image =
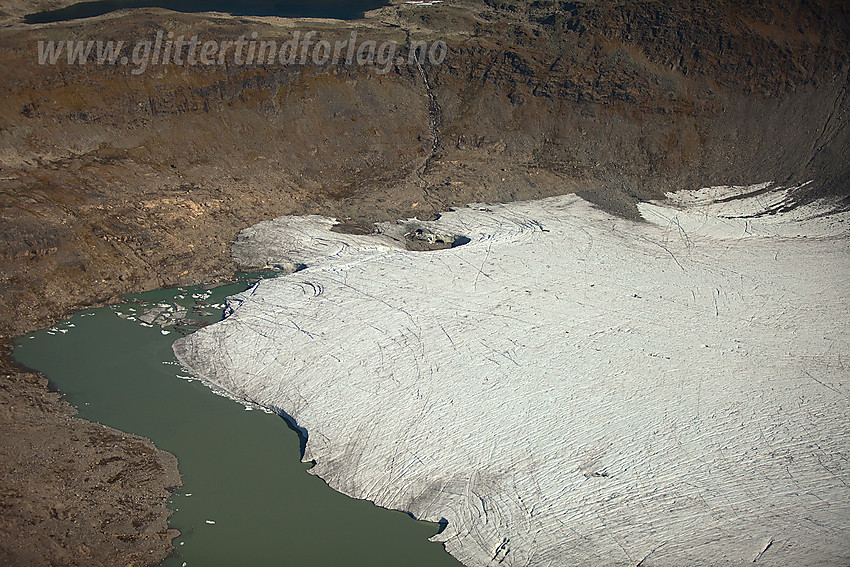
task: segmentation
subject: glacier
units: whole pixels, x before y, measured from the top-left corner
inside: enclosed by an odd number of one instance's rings
[[[509,204],[475,204],[445,213],[436,220],[382,224],[378,236],[332,233],[333,218],[285,216],[244,230],[232,254],[242,265],[275,265],[290,273],[266,280],[229,299],[226,319],[174,342],[174,353],[188,370],[234,396],[271,409],[293,420],[308,436],[303,458],[334,490],[443,525],[434,539],[467,566],[660,565],[837,565],[850,563],[850,371],[850,246],[848,216],[816,204],[787,210],[788,190],[759,187],[712,187],[670,194],[665,201],[640,204],[642,222],[611,216],[573,195]],[[407,251],[403,236],[413,231],[469,239],[467,244],[434,251]]]

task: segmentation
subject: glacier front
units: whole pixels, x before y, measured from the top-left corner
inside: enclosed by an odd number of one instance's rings
[[[668,201],[640,205],[645,223],[613,217],[572,196],[503,205],[473,205],[444,214],[437,221],[384,225],[381,237],[331,233],[332,219],[288,216],[247,229],[233,251],[246,262],[307,268],[260,283],[230,300],[227,318],[175,342],[174,353],[189,370],[233,394],[291,417],[309,435],[304,458],[333,489],[446,526],[435,538],[467,566],[662,565],[845,565],[850,563],[850,368],[850,241],[846,214],[824,215],[814,206],[781,213],[785,192],[723,187],[670,195]],[[394,236],[413,231],[466,237],[470,243],[437,251],[407,251]]]

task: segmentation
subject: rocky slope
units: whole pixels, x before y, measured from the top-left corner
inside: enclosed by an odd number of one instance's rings
[[[424,219],[464,202],[526,199],[576,191],[599,206],[626,216],[636,216],[635,203],[672,189],[769,181],[785,184],[813,180],[788,206],[816,195],[834,194],[846,204],[850,166],[848,151],[848,7],[842,2],[599,2],[460,0],[427,7],[399,3],[370,13],[362,22],[308,21],[175,13],[155,8],[120,12],[92,19],[36,26],[22,24],[23,3],[2,2],[0,134],[0,335],[4,340],[45,324],[81,305],[106,302],[124,292],[224,278],[235,271],[228,248],[240,228],[287,213],[320,213],[346,219],[350,227],[368,228],[372,222],[416,215]],[[38,65],[37,40],[152,39],[158,30],[229,40],[256,31],[259,38],[289,38],[294,30],[317,30],[322,38],[346,38],[353,29],[372,40],[445,40],[449,51],[442,65],[398,65],[383,75],[363,66],[153,66],[139,76],[122,66]],[[2,517],[3,550],[24,538],[59,533],[60,528],[19,511]],[[14,377],[23,375],[7,365],[2,375],[10,406],[30,391],[46,404],[58,403],[46,390],[26,389]],[[30,475],[18,463],[24,453],[7,449],[3,461],[20,472],[4,481],[3,490],[17,490],[25,501]],[[37,431],[8,428],[12,413],[3,412],[4,448],[25,446]],[[90,425],[69,419],[63,452],[87,445],[71,432]],[[94,535],[77,537],[92,549]],[[165,482],[139,496],[159,494]]]
[[[5,345],[2,350],[0,396],[0,421],[3,425],[3,439],[0,443],[0,511],[0,565],[112,565],[121,566],[159,563],[169,551],[171,539],[178,533],[168,528],[164,511],[165,501],[180,481],[176,458],[157,449],[146,439],[72,417],[74,411],[54,392],[47,392],[47,379],[34,373],[21,371],[8,364],[9,349]]]

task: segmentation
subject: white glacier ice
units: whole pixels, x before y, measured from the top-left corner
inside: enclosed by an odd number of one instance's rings
[[[333,489],[446,526],[435,538],[466,565],[562,566],[567,565],[821,565],[850,563],[850,371],[850,243],[846,213],[824,216],[813,206],[761,217],[755,213],[782,200],[783,193],[725,187],[671,195],[667,201],[640,205],[646,223],[613,217],[572,196],[503,205],[472,205],[416,225],[472,239],[467,245],[432,252],[409,252],[389,238],[330,233],[331,220],[315,217],[277,219],[248,230],[233,253],[248,263],[309,266],[301,271],[261,282],[229,301],[229,317],[175,342],[177,358],[195,373],[235,396],[291,416],[309,435],[304,458]]]

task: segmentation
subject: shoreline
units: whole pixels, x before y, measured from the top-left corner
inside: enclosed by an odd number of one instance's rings
[[[195,533],[198,525],[196,522],[187,523],[187,516],[180,518],[180,514],[185,514],[184,509],[187,505],[185,501],[181,503],[180,495],[183,495],[187,491],[196,493],[192,499],[192,504],[196,504],[203,490],[201,487],[205,484],[209,489],[209,482],[200,481],[198,476],[199,472],[197,457],[194,457],[194,461],[190,457],[186,464],[185,474],[192,477],[195,481],[190,485],[185,485],[182,489],[178,486],[168,488],[163,494],[174,489],[179,489],[171,493],[173,502],[167,511],[167,515],[171,515],[173,510],[180,513],[174,516],[174,520],[179,523],[174,528],[167,530],[165,534],[153,534],[154,527],[145,525],[140,525],[141,532],[146,532],[151,544],[159,540],[165,543],[173,538],[178,538],[173,541],[173,549],[180,552],[176,564],[179,564],[181,554],[184,559],[188,559],[192,563],[192,555],[185,555],[190,546],[188,544],[195,546],[199,545],[198,541],[191,538],[197,538],[199,534]],[[141,430],[128,425],[123,426],[119,425],[105,417],[97,418],[97,421],[92,422],[87,420],[93,419],[90,412],[88,418],[71,418],[84,424],[88,424],[91,429],[105,427],[108,432],[114,436],[119,435],[128,442],[132,442],[134,447],[146,446],[153,447],[150,440],[158,438],[155,436],[162,433],[147,433],[143,435],[132,433],[121,433],[124,431],[141,431]],[[332,511],[337,511],[341,513],[343,518],[349,517],[352,512],[350,508],[344,503],[333,504],[337,496],[342,496],[331,489],[324,483],[320,483],[321,491],[334,492],[334,497],[327,497],[322,494],[314,494],[309,500],[319,510],[324,510],[325,514]],[[203,388],[213,399],[224,398],[228,401],[225,402],[228,407],[226,413],[230,415],[230,419],[234,419],[232,414],[235,410],[231,407],[234,402],[238,409],[234,412],[239,415],[234,416],[238,419],[238,423],[244,423],[244,420],[238,418],[244,417],[243,407],[247,403],[240,399],[208,382]],[[84,314],[81,319],[79,311],[70,317],[61,319],[54,327],[60,330],[67,329],[72,341],[80,339],[74,339],[73,336],[81,327],[91,329],[87,325],[90,320]],[[179,483],[179,477],[176,470],[173,465],[176,463],[175,458],[164,450],[158,450],[157,453],[160,461],[164,461],[169,468],[169,472],[174,468],[174,473],[171,477],[177,476]],[[120,489],[121,492],[127,492],[138,485],[141,477],[135,478],[122,472],[122,479],[123,485]],[[144,557],[146,563],[158,563],[163,559],[171,558],[169,564],[173,563],[174,555],[170,554],[165,556],[155,553],[145,553],[140,557]],[[268,495],[279,492],[286,501],[291,497],[286,494],[286,489],[275,484],[263,487],[260,491]],[[43,376],[40,372],[26,366],[12,357],[8,359],[23,373],[34,375]],[[119,549],[114,552],[116,562],[120,561],[131,562],[141,556],[137,555],[134,556]],[[407,541],[415,550],[418,544],[433,545],[427,543],[427,538],[438,530],[436,523],[433,527],[433,531],[425,535],[420,535],[420,539],[416,541]],[[0,556],[0,564],[5,565],[7,561],[9,564],[20,565],[30,564],[30,561],[19,556],[13,560],[9,559],[8,561],[5,556]],[[224,514],[220,509],[217,514],[209,516],[205,514],[203,517],[207,518],[211,517],[216,519],[219,526],[227,525],[227,522],[221,522],[230,517],[230,514]],[[149,470],[157,467],[156,462],[152,461],[149,463],[141,462],[137,459],[133,466],[140,470]],[[373,520],[377,520],[377,525],[383,525],[383,522],[390,521],[390,517],[381,512],[378,518],[373,518],[367,515],[366,517],[370,518],[369,525],[375,525]],[[157,305],[164,301],[170,301],[166,299],[145,299],[143,304],[150,308],[155,309]],[[110,312],[114,312],[120,319],[126,319],[127,309],[106,309],[107,318]],[[108,564],[108,562],[103,562],[104,557],[81,556],[81,561],[84,559],[95,564]],[[217,465],[214,458],[203,470],[219,470],[223,468],[223,462]],[[371,541],[372,548],[380,547],[379,542],[370,540],[371,536],[368,534],[361,534],[358,541]],[[96,457],[101,461],[106,460],[110,462],[117,462],[120,460],[118,456],[114,454]],[[163,329],[168,329],[173,334],[176,330],[175,325],[180,326],[182,320],[174,320],[174,323],[167,323]],[[27,350],[27,338],[32,338],[32,333],[27,333],[22,337],[24,341],[17,341],[22,349]],[[270,451],[279,452],[281,448],[287,447],[287,444],[267,447],[262,451],[267,453]],[[85,395],[83,396],[89,399],[94,406],[103,406],[103,399],[97,397],[91,398]],[[160,291],[173,292],[176,294],[186,294],[185,288],[173,288],[166,290],[155,290]],[[118,510],[117,506],[108,502],[103,502],[98,506],[92,506],[95,510],[105,507],[112,507]],[[302,463],[296,455],[294,459],[290,459],[292,468],[299,468]],[[85,523],[94,522],[106,522],[107,519],[100,519],[93,516],[85,518]],[[272,431],[283,429],[288,431],[291,430],[298,433],[298,430],[291,427],[291,422],[285,420],[287,428],[272,428]],[[210,289],[214,290],[223,286],[218,285],[202,285],[198,286],[199,290]],[[114,536],[115,525],[110,523],[105,523],[104,527]],[[77,394],[96,390],[83,389],[81,385],[80,387],[71,387]],[[265,413],[276,414],[266,408],[250,404],[254,409],[261,410]],[[121,303],[128,305],[136,305],[135,298],[125,299]],[[172,455],[182,455],[173,445],[170,441],[169,450],[173,451]],[[243,512],[241,508],[233,510],[226,508],[223,509],[233,513],[237,516]],[[63,342],[64,333],[56,332],[56,338],[60,344]],[[65,402],[65,396],[57,391],[56,396],[67,406],[69,402]],[[57,372],[57,379],[62,375],[62,368],[54,368],[48,372]],[[213,413],[203,413],[199,414],[195,410],[195,414],[201,417],[201,422],[203,422],[203,416],[217,415]],[[76,362],[70,362],[69,365],[77,369],[72,371],[79,373],[79,364]],[[304,442],[303,431],[296,442],[296,447]],[[81,456],[76,456],[78,451],[74,451],[75,457],[82,462],[86,456],[84,452]],[[226,454],[238,454],[238,450],[235,446]],[[228,427],[228,431],[239,430],[239,425],[235,422],[232,429]],[[200,441],[201,435],[193,437],[190,443],[194,444],[196,441]],[[281,471],[288,468],[288,466],[282,466],[280,462],[276,470]],[[249,276],[247,283],[239,278],[235,283],[246,283],[251,284],[251,280]],[[219,432],[219,435],[215,435],[212,439],[222,439],[226,437]],[[42,334],[46,331],[54,330],[48,327],[40,330],[37,334]],[[215,531],[221,535],[226,532],[219,532],[218,529],[234,529],[231,525],[229,528],[220,527]],[[280,510],[285,503],[281,500],[275,508]],[[241,439],[259,439],[263,436],[261,434],[256,437],[244,437]],[[31,351],[27,359],[31,361],[36,361],[39,359],[34,359]],[[398,527],[401,531],[399,535],[406,536],[405,528]],[[256,272],[243,272],[247,275],[257,277]],[[153,386],[157,391],[161,390],[163,386],[161,384]],[[257,462],[255,470],[262,470],[263,466]],[[309,476],[304,477],[303,481],[312,485],[313,480],[306,480]],[[244,455],[240,461],[248,462],[249,457]],[[259,544],[249,549],[264,549]],[[440,555],[445,553],[441,546],[434,546],[439,548]],[[314,527],[315,533],[321,533],[321,528]],[[395,528],[388,526],[383,527],[392,532]],[[118,537],[127,537],[131,534],[118,534]],[[190,382],[198,381],[200,379],[192,378],[187,380]],[[154,335],[160,340],[159,332],[155,332]],[[63,504],[59,504],[58,509],[65,509]],[[79,404],[82,404],[82,398],[77,398]],[[186,407],[192,406],[187,399]],[[42,336],[42,340],[46,339],[52,341],[52,339]],[[188,530],[182,535],[179,530]],[[206,498],[210,498],[211,495],[207,491]],[[154,323],[154,328],[158,325],[163,325],[160,323]],[[196,555],[194,558],[196,563],[199,561]],[[299,470],[298,472],[302,474],[307,471]],[[255,533],[263,530],[253,530],[252,533]],[[42,381],[46,386],[46,377]],[[181,299],[185,299],[182,296],[173,300]],[[357,550],[361,555],[364,550]],[[278,414],[274,417],[285,417]],[[177,378],[181,378],[179,370]],[[101,425],[104,423],[109,423],[112,425]],[[228,296],[235,292],[229,291]],[[375,564],[385,564],[382,561]],[[298,483],[295,479],[291,479],[293,482]],[[128,384],[127,387],[132,388],[133,386]],[[244,510],[251,510],[254,508],[247,508]],[[72,510],[69,514],[76,514]],[[186,543],[187,547],[180,547]],[[167,446],[157,443],[158,446]],[[82,467],[87,470],[91,467]],[[336,530],[339,531],[339,526],[336,526]],[[184,446],[186,437],[184,433]],[[216,293],[221,294],[221,289]],[[138,320],[134,325],[139,325]],[[404,549],[397,545],[396,548]],[[287,478],[285,472],[283,478]],[[177,384],[182,381],[176,380]],[[63,424],[68,425],[66,420]],[[277,423],[278,427],[283,424]],[[140,427],[144,427],[141,423],[140,421]],[[213,402],[214,405],[220,402]],[[292,458],[294,455],[287,455]],[[181,466],[184,466],[182,459]],[[223,287],[228,287],[225,283]],[[171,433],[167,435],[171,438]],[[288,441],[293,441],[290,437]],[[82,311],[88,311],[88,308]],[[145,323],[141,326],[147,326]],[[133,404],[127,400],[130,405]],[[251,412],[255,414],[260,412]],[[102,373],[102,369],[98,371]],[[295,455],[302,454],[300,452]],[[132,517],[128,521],[132,521]],[[200,524],[204,524],[203,520]],[[134,315],[139,315],[134,312]],[[184,376],[184,379],[189,378]],[[88,400],[85,404],[88,405]],[[176,504],[176,509],[173,505]],[[190,520],[193,517],[189,516]],[[102,419],[106,421],[99,421]],[[169,348],[168,352],[171,352]],[[73,518],[73,515],[69,517]]]
[[[0,453],[5,466],[0,478],[0,502],[4,509],[0,530],[0,565],[119,565],[123,567],[130,563],[157,564],[171,553],[171,540],[180,533],[166,524],[171,513],[165,503],[181,482],[176,457],[157,448],[146,438],[75,417],[77,410],[66,401],[61,393],[48,391],[46,377],[17,363],[11,356],[11,341],[5,341],[0,348],[0,369],[5,379],[0,393],[0,419],[4,432]],[[101,529],[108,525],[112,533],[124,534],[109,538]],[[111,481],[120,473],[121,481]]]
[[[635,203],[662,197],[665,191],[734,182],[819,180],[800,200],[823,194],[847,196],[848,133],[840,118],[847,109],[846,28],[846,9],[826,2],[803,10],[792,1],[762,11],[732,4],[677,2],[643,11],[576,8],[568,14],[547,14],[545,3],[502,10],[476,0],[420,8],[397,1],[355,23],[195,15],[147,9],[64,23],[27,27],[19,21],[30,6],[20,0],[3,0],[0,63],[4,84],[23,86],[0,97],[0,116],[7,136],[0,147],[0,231],[0,369],[3,373],[0,427],[9,432],[0,443],[7,474],[0,486],[0,505],[16,513],[0,517],[0,563],[14,563],[11,553],[39,549],[46,555],[18,557],[25,564],[124,564],[122,552],[145,564],[145,549],[169,550],[167,543],[146,540],[98,543],[98,531],[79,532],[68,514],[52,508],[65,497],[48,493],[62,478],[57,463],[97,449],[85,440],[93,425],[67,415],[74,410],[37,375],[17,369],[7,357],[10,339],[53,323],[75,309],[112,302],[123,294],[232,277],[237,271],[229,248],[241,229],[287,214],[322,214],[356,226],[417,216],[426,220],[463,203],[525,200],[577,192],[601,208],[627,217],[636,214]],[[39,67],[33,58],[37,39],[93,39],[109,34],[142,38],[158,28],[233,38],[259,29],[288,34],[296,25],[345,38],[353,26],[379,38],[445,39],[451,52],[442,66],[427,69],[426,85],[417,70],[401,69],[377,79],[361,69],[340,69],[338,75],[309,66],[296,69],[203,69],[130,77],[92,66]],[[142,491],[132,487],[90,507],[102,518],[123,495],[138,503],[127,516],[151,525],[167,516],[159,495],[168,481],[160,477]],[[81,492],[83,475],[67,479],[68,493]],[[69,0],[45,0],[37,9],[61,7]],[[50,452],[39,440],[58,443]],[[658,21],[672,21],[674,34]]]

